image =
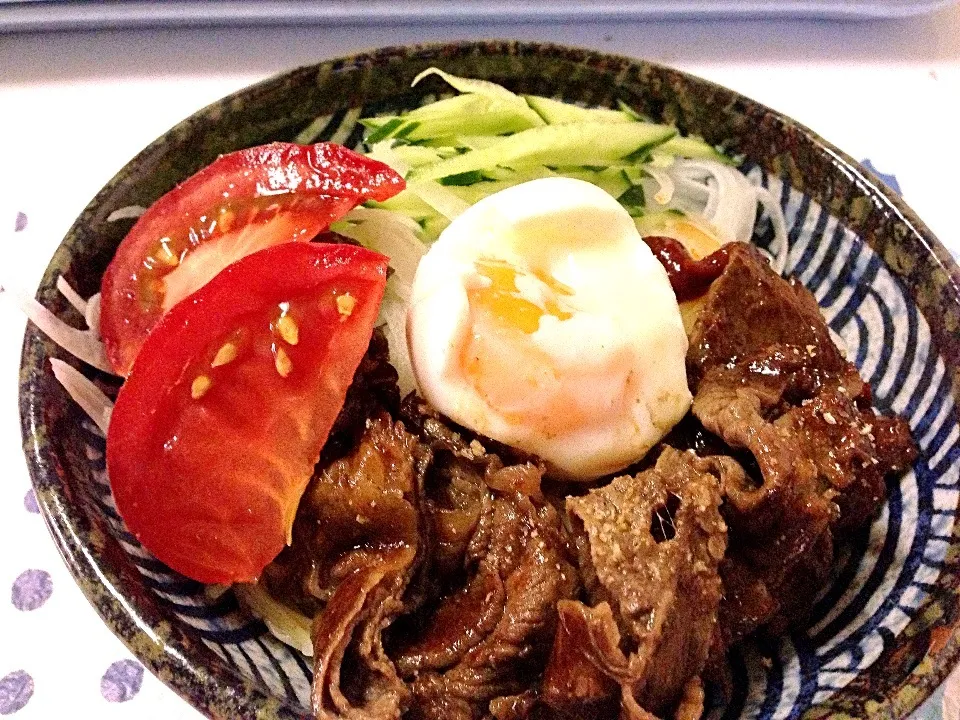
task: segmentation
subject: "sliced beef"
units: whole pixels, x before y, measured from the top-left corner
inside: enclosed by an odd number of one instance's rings
[[[402,415],[435,457],[426,478],[426,508],[438,541],[434,559],[438,596],[435,609],[406,620],[404,627],[397,627],[391,655],[413,691],[411,717],[427,720],[473,720],[495,712],[505,717],[512,713],[529,712],[536,700],[523,694],[541,671],[555,631],[557,601],[574,596],[578,585],[576,572],[568,558],[567,547],[557,510],[538,499],[542,466],[530,460],[508,466],[478,439],[452,426],[413,397],[404,400]]]
[[[631,663],[621,648],[621,635],[609,603],[601,602],[592,608],[579,601],[569,600],[558,603],[558,627],[550,657],[543,675],[541,691],[543,702],[564,716],[588,719],[616,716],[620,703],[621,687],[625,685],[627,695],[640,672],[636,659]]]
[[[711,285],[691,338],[687,357],[688,371],[693,391],[704,371],[714,366],[723,365],[774,344],[793,344],[804,348],[810,344],[820,351],[819,363],[822,368],[839,369],[846,363],[843,356],[833,344],[815,299],[800,283],[794,280],[785,280],[771,270],[763,255],[754,246],[744,243],[732,243],[727,246],[727,263],[722,274]]]
[[[524,692],[541,670],[556,628],[557,602],[573,595],[577,587],[576,572],[567,560],[558,516],[551,506],[538,506],[528,497],[517,494],[495,497],[468,548],[468,563],[474,565],[464,590],[453,593],[441,602],[438,612],[426,623],[427,632],[402,650],[397,662],[410,678],[414,698],[411,717],[429,720],[473,720],[489,714],[491,700]],[[423,652],[444,645],[447,652]]]
[[[545,674],[544,695],[546,701],[568,712],[580,702],[584,712],[609,702],[611,687],[622,688],[621,706],[628,715],[639,717],[640,708],[659,714],[672,712],[690,680],[697,678],[704,668],[713,638],[722,589],[718,569],[726,549],[726,528],[720,513],[720,476],[727,472],[728,458],[698,459],[694,454],[665,447],[653,468],[634,476],[617,477],[608,485],[567,501],[569,511],[582,530],[579,562],[592,609],[568,604],[562,617],[562,628]]]
[[[289,603],[299,597],[299,610],[313,618],[314,666],[313,707],[318,718],[396,718],[407,705],[409,692],[383,648],[381,633],[398,615],[418,605],[418,593],[409,585],[427,554],[421,509],[422,483],[431,453],[385,413],[366,422],[366,429],[353,450],[319,471],[303,496],[294,525],[292,545],[265,571],[264,580],[269,590]]]
[[[874,516],[885,498],[887,477],[910,466],[917,450],[902,419],[879,416],[871,406],[870,389],[832,341],[827,326],[812,295],[798,283],[779,278],[755,249],[745,245],[730,246],[728,266],[708,291],[687,355],[688,373],[695,390],[692,413],[711,437],[719,438],[739,460],[745,471],[729,474],[723,483],[724,515],[730,528],[730,550],[721,570],[725,588],[717,646],[722,649],[761,626],[775,633],[802,619],[817,591],[828,578],[834,551],[834,533],[860,528]]]
[[[490,702],[490,715],[496,720],[525,720],[531,717],[539,706],[538,694],[532,689],[515,695],[505,696],[496,698]]]
[[[417,434],[421,443],[432,451],[434,458],[426,483],[426,512],[435,544],[433,558],[438,575],[445,578],[463,569],[468,544],[476,533],[478,523],[492,500],[491,489],[508,494],[515,492],[536,498],[541,497],[540,484],[544,469],[544,464],[529,456],[508,452],[507,465],[498,453],[487,451],[489,447],[503,448],[452,424],[427,405],[422,399],[412,393],[402,401],[400,416],[408,427]]]
[[[314,650],[314,670],[312,704],[315,717],[319,720],[390,720],[398,718],[409,701],[409,690],[397,674],[394,664],[384,652],[381,636],[381,629],[403,610],[402,595],[410,559],[408,550],[381,553],[376,562],[359,565],[339,582],[324,608],[315,618],[312,631]]]
[[[400,416],[411,430],[417,432],[422,442],[436,452],[445,452],[472,465],[475,470],[482,473],[484,482],[489,488],[507,493],[514,492],[539,498],[541,492],[540,483],[546,466],[539,458],[478,435],[456,425],[433,409],[415,393],[410,393],[401,403]]]

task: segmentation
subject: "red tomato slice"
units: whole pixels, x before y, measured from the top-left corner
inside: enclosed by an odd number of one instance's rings
[[[109,426],[107,448],[108,474],[119,511],[132,533],[158,558],[181,573],[204,583],[253,581],[286,544],[300,500],[354,374],[368,346],[386,282],[387,258],[362,247],[313,243],[289,243],[255,253],[231,265],[193,295],[170,310],[150,333],[116,402]]]
[[[109,359],[117,374],[126,375],[147,335],[163,314],[234,261],[266,247],[297,240],[310,240],[363,201],[388,199],[404,188],[404,180],[387,166],[332,143],[303,146],[287,143],[275,143],[226,154],[157,200],[137,222],[120,245],[102,280],[101,332]]]

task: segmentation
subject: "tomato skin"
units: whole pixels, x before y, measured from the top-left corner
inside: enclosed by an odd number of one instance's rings
[[[108,430],[107,467],[117,507],[128,527],[144,546],[174,570],[204,583],[252,582],[286,544],[297,507],[356,370],[368,346],[386,282],[387,258],[362,247],[313,243],[289,243],[260,251],[235,263],[163,317],[147,339],[117,399]],[[296,321],[298,338],[279,332],[281,311]],[[230,342],[238,350],[229,361],[216,365],[223,347]],[[202,375],[210,382],[198,398],[197,378]],[[289,365],[278,362],[280,347]]]
[[[126,376],[147,335],[165,311],[203,285],[234,260],[266,247],[297,240],[310,240],[364,200],[386,200],[404,188],[404,180],[384,164],[332,143],[305,146],[288,143],[273,143],[224,155],[161,197],[142,215],[121,243],[102,280],[101,331],[110,363],[118,374]]]

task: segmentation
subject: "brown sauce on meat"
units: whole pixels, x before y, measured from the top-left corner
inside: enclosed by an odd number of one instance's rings
[[[723,679],[727,649],[751,635],[775,636],[805,621],[819,588],[828,582],[840,542],[866,527],[884,502],[887,479],[912,464],[917,451],[904,420],[878,415],[870,405],[869,386],[833,343],[814,296],[799,284],[776,275],[756,248],[735,242],[709,257],[695,262],[675,239],[647,238],[682,301],[705,292],[686,358],[693,399],[691,413],[637,466],[588,488],[540,483],[546,468],[538,460],[453,424],[412,393],[401,401],[384,336],[375,333],[319,465],[297,511],[292,544],[264,571],[263,582],[271,594],[313,618],[314,708],[316,718],[387,720],[541,720],[545,718],[603,718],[696,720],[704,715],[704,678]]]
[[[643,238],[665,270],[679,302],[695,299],[705,293],[713,281],[723,272],[728,260],[728,248],[724,246],[708,256],[696,261],[680,242],[672,238],[657,236]]]

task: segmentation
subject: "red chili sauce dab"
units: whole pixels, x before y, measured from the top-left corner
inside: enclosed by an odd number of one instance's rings
[[[694,299],[705,293],[711,284],[725,269],[729,257],[727,247],[722,247],[708,256],[698,260],[694,260],[682,243],[672,238],[660,236],[651,236],[642,238],[665,269],[678,302],[682,302]]]

